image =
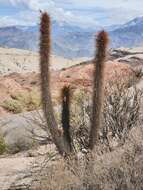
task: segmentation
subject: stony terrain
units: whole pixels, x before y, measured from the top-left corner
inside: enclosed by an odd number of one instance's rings
[[[8,156],[8,155],[4,157],[0,157],[0,189],[3,190],[27,190],[35,183],[33,182],[37,180],[37,176],[36,175],[40,175],[40,171],[39,165],[43,163],[44,163],[44,161],[45,157],[41,156],[44,154],[44,155],[48,152],[53,152],[55,151],[55,147],[52,146],[54,145],[47,145],[45,146],[41,146],[37,149],[33,150],[30,150],[26,152],[22,152],[14,155]]]
[[[113,60],[117,60],[117,61],[129,64],[133,66],[138,66],[143,67],[143,48],[141,47],[138,47],[134,48],[123,48],[115,49],[111,50],[111,59]]]
[[[143,133],[142,128],[133,129],[130,133],[129,138],[125,145],[110,153],[107,153],[101,156],[97,156],[94,167],[95,169],[95,181],[103,187],[108,190],[123,187],[126,189],[132,189],[136,188],[138,190],[142,190],[143,186],[142,179],[143,181],[142,171],[143,173],[143,161],[142,157],[143,151],[143,143],[142,139],[143,137]],[[57,189],[59,187],[58,184],[59,182],[59,185],[63,184],[63,180],[59,181],[59,173],[66,181],[68,173],[64,175],[64,169],[62,165],[62,161],[57,157],[53,159],[45,165],[45,161],[43,160],[47,157],[40,156],[44,153],[48,152],[55,151],[54,147],[50,146],[40,146],[36,151],[32,150],[27,152],[23,152],[13,156],[9,156],[6,158],[0,158],[0,186],[1,190],[37,190],[34,185],[38,186],[40,177],[40,170],[42,167],[42,172],[46,172],[49,176],[50,184],[46,184],[45,188],[52,187],[49,185],[53,183]],[[52,166],[55,165],[55,169],[57,169],[55,176],[51,176],[54,172]],[[71,180],[74,179],[71,172],[70,176]],[[132,179],[136,179],[136,181],[132,181]],[[59,168],[59,162],[61,165]],[[124,184],[121,183],[123,180]],[[73,184],[73,181],[70,182]],[[61,172],[61,168],[63,169]]]

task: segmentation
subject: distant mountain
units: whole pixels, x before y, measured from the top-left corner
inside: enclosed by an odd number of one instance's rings
[[[113,48],[124,47],[129,47],[142,46],[143,44],[143,17],[138,17],[123,25],[118,28],[110,33],[111,41],[111,45]]]
[[[0,46],[4,47],[15,48],[31,50],[35,51],[37,50],[38,42],[38,32],[31,32],[26,29],[25,31],[24,27],[10,26],[12,27],[8,27],[0,28]]]
[[[52,24],[52,52],[57,55],[69,58],[82,57],[92,57],[94,52],[94,37],[97,31],[101,30],[101,27],[97,26],[97,28],[83,28],[71,25],[65,22],[60,23],[55,21]],[[12,26],[10,27],[6,27],[0,28],[0,46],[4,47],[17,48],[26,49],[36,51],[38,51],[39,37],[39,26]],[[143,46],[143,17],[138,17],[125,24],[120,26],[116,25],[104,28],[109,32],[110,38],[110,47],[115,48],[122,47],[126,47]]]
[[[91,37],[91,33],[94,34],[93,30],[86,28],[88,29],[81,28],[76,26],[70,25],[65,22],[60,23],[54,22],[52,24],[52,45],[53,53],[57,55],[70,58],[79,57],[83,57],[85,53],[85,55],[89,55],[90,53],[90,42],[92,42],[91,38],[88,42],[89,37],[90,39]],[[0,28],[0,46],[2,47],[17,48],[35,51],[38,51],[39,37],[39,26],[9,26],[11,27],[6,27]],[[84,45],[83,45],[85,42],[86,46]],[[89,47],[87,47],[88,44]],[[86,50],[89,49],[88,51]]]

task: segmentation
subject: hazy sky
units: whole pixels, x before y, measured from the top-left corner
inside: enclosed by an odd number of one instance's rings
[[[104,26],[115,24],[122,24],[138,16],[143,16],[143,0],[0,0],[0,26],[13,25],[34,25],[39,22],[39,10],[47,10],[54,20],[63,21],[69,22],[73,24],[78,25],[85,27],[94,27],[99,25]]]

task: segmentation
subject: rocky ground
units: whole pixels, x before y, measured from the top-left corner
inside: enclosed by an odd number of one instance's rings
[[[143,49],[142,47],[139,47],[135,48],[123,48],[115,49],[111,50],[110,58],[113,60],[117,60],[117,61],[129,64],[135,67],[135,66],[139,66],[142,67],[143,65]]]
[[[1,190],[35,190],[39,189],[38,185],[45,187],[44,189],[57,189],[63,187],[66,182],[69,183],[66,176],[70,175],[71,180],[70,183],[75,186],[79,183],[74,177],[72,173],[69,174],[65,169],[62,160],[56,156],[51,159],[51,158],[45,155],[48,152],[54,153],[54,147],[50,145],[48,146],[42,146],[35,150],[31,150],[17,154],[13,156],[9,156],[0,158],[0,186]],[[94,168],[95,176],[92,176],[98,185],[98,186],[108,190],[113,189],[131,189],[142,190],[143,186],[142,179],[143,181],[143,161],[142,157],[143,151],[143,142],[142,140],[143,136],[143,132],[142,127],[140,128],[138,127],[137,129],[133,129],[130,133],[129,138],[124,146],[113,151],[100,156],[96,154],[96,159],[93,166]],[[39,183],[41,171],[47,175],[47,179],[46,184]],[[56,172],[54,172],[52,166],[55,166]],[[82,154],[78,156],[82,158]],[[47,162],[44,161],[46,157]]]
[[[13,112],[8,110],[3,107],[3,102],[6,100],[12,100],[16,93],[20,93],[24,94],[33,90],[33,89],[39,91],[40,85],[38,55],[34,52],[12,49],[6,49],[0,48],[0,121],[0,132],[4,137],[6,142],[11,146],[19,145],[21,143],[23,148],[23,141],[28,146],[33,142],[29,142],[29,125],[30,127],[30,131],[34,130],[38,131],[39,123],[33,123],[32,118],[36,116],[37,112],[31,112],[13,115]],[[13,155],[4,155],[0,157],[0,190],[24,190],[28,189],[32,182],[31,173],[31,163],[35,163],[35,159],[40,158],[41,153],[55,150],[50,146],[45,149],[45,146],[41,146],[35,150],[25,151],[21,153]],[[60,101],[60,91],[63,86],[69,84],[73,89],[84,88],[89,91],[91,90],[93,75],[93,68],[92,61],[87,61],[87,58],[76,60],[67,60],[63,58],[52,56],[51,73],[52,94],[53,100],[57,100]],[[119,49],[111,51],[106,65],[105,74],[105,78],[106,82],[115,82],[121,80],[127,80],[131,76],[135,81],[135,85],[143,91],[143,78],[137,76],[137,72],[142,72],[143,66],[143,48],[135,48],[133,49]],[[117,152],[113,153],[113,157],[117,157]],[[106,160],[106,163],[109,168],[110,163]],[[125,152],[121,149],[120,156]],[[45,132],[40,130],[40,134]],[[30,120],[26,118],[30,116]],[[120,163],[120,160],[116,161]]]
[[[46,157],[47,152],[49,152],[53,153],[55,150],[56,149],[52,146],[54,145],[47,145],[45,146],[41,146],[38,148],[34,150],[32,149],[28,151],[19,153],[14,155],[6,155],[2,157],[1,155],[0,160],[0,189],[3,190],[27,190],[31,188],[32,185],[33,187],[34,181],[37,181],[36,183],[38,183],[37,178],[37,175],[40,175],[40,169],[42,168],[42,164],[44,164],[44,161]]]

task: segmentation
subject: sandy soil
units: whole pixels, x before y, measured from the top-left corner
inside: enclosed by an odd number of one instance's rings
[[[14,72],[22,73],[31,72],[39,72],[39,57],[38,53],[33,52],[25,50],[15,49],[0,48],[0,74],[8,74]],[[58,69],[66,68],[72,65],[78,64],[84,60],[87,60],[87,58],[81,58],[74,60],[70,60],[60,57],[52,55],[51,58],[51,68],[55,70]]]

